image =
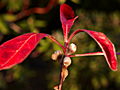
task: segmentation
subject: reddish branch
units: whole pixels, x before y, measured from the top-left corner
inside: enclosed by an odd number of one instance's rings
[[[2,9],[5,5],[5,3],[1,2],[0,3],[0,9]]]
[[[18,14],[17,15],[17,20],[18,20],[26,16],[30,16],[29,15],[34,13],[39,14],[45,14],[49,12],[52,8],[54,6],[55,6],[58,0],[50,0],[50,1],[46,7],[44,8],[39,8],[35,7],[37,8],[33,8],[25,10],[24,10]]]
[[[14,32],[19,33],[23,32],[22,28],[16,24],[14,23],[9,23],[10,28],[14,31]]]
[[[28,8],[30,4],[30,0],[23,0],[23,10],[24,10]]]

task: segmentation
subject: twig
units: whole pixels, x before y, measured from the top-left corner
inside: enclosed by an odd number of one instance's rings
[[[23,8],[22,9],[24,10],[28,8],[30,4],[30,0],[23,0]]]
[[[17,16],[17,20],[18,20],[26,16],[30,16],[29,15],[34,13],[39,14],[45,14],[49,12],[52,8],[52,7],[56,5],[56,2],[58,2],[58,0],[50,0],[50,1],[46,7],[44,8],[39,8],[35,7],[37,8],[33,8],[25,10],[24,10],[16,15]]]
[[[65,55],[62,55],[60,60],[59,58],[58,61],[60,64],[60,70],[59,81],[59,85],[55,86],[54,89],[57,90],[62,90],[63,83],[65,79],[68,75],[68,71],[67,68],[70,64],[66,66],[66,61],[65,63],[66,59],[65,61]]]

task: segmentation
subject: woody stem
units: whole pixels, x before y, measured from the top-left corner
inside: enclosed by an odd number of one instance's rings
[[[63,81],[64,81],[62,77],[62,72],[63,68],[62,70],[63,66],[63,60],[65,56],[63,55],[60,60],[59,62],[60,64],[60,70],[59,81],[58,90],[62,90]]]
[[[58,87],[58,90],[62,90],[63,83],[65,79],[68,75],[68,72],[67,67],[69,66],[65,66],[65,61],[64,63],[65,56],[63,55],[62,59],[61,57],[60,66],[60,79]]]

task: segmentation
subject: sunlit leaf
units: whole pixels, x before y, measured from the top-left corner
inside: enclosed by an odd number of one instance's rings
[[[7,69],[17,64],[22,62],[31,52],[36,46],[40,40],[41,39],[47,35],[48,34],[38,33],[29,33],[22,35],[8,41],[4,43],[0,46],[0,67],[1,71],[3,69]]]
[[[74,22],[77,17],[75,17],[74,12],[71,7],[66,4],[62,4],[60,8],[60,18],[62,25],[64,36],[65,41],[66,41],[69,33],[70,29],[72,26]]]
[[[100,32],[97,32],[83,29],[78,29],[80,30],[76,30],[70,37],[70,39],[76,34],[79,32],[85,32],[91,36],[98,44],[102,50],[103,54],[105,57],[108,64],[111,69],[115,71],[116,69],[117,71],[117,62],[115,48],[113,44],[106,36],[106,35]]]

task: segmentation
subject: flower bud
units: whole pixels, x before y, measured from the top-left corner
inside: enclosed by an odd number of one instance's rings
[[[57,60],[60,55],[62,55],[62,51],[58,50],[54,52],[51,57],[53,60]]]
[[[69,65],[70,67],[71,62],[71,58],[69,57],[65,57],[63,61],[63,65],[67,68]]]
[[[73,43],[72,42],[69,46],[69,50],[68,53],[71,54],[75,52],[76,52],[77,48],[75,44]]]

